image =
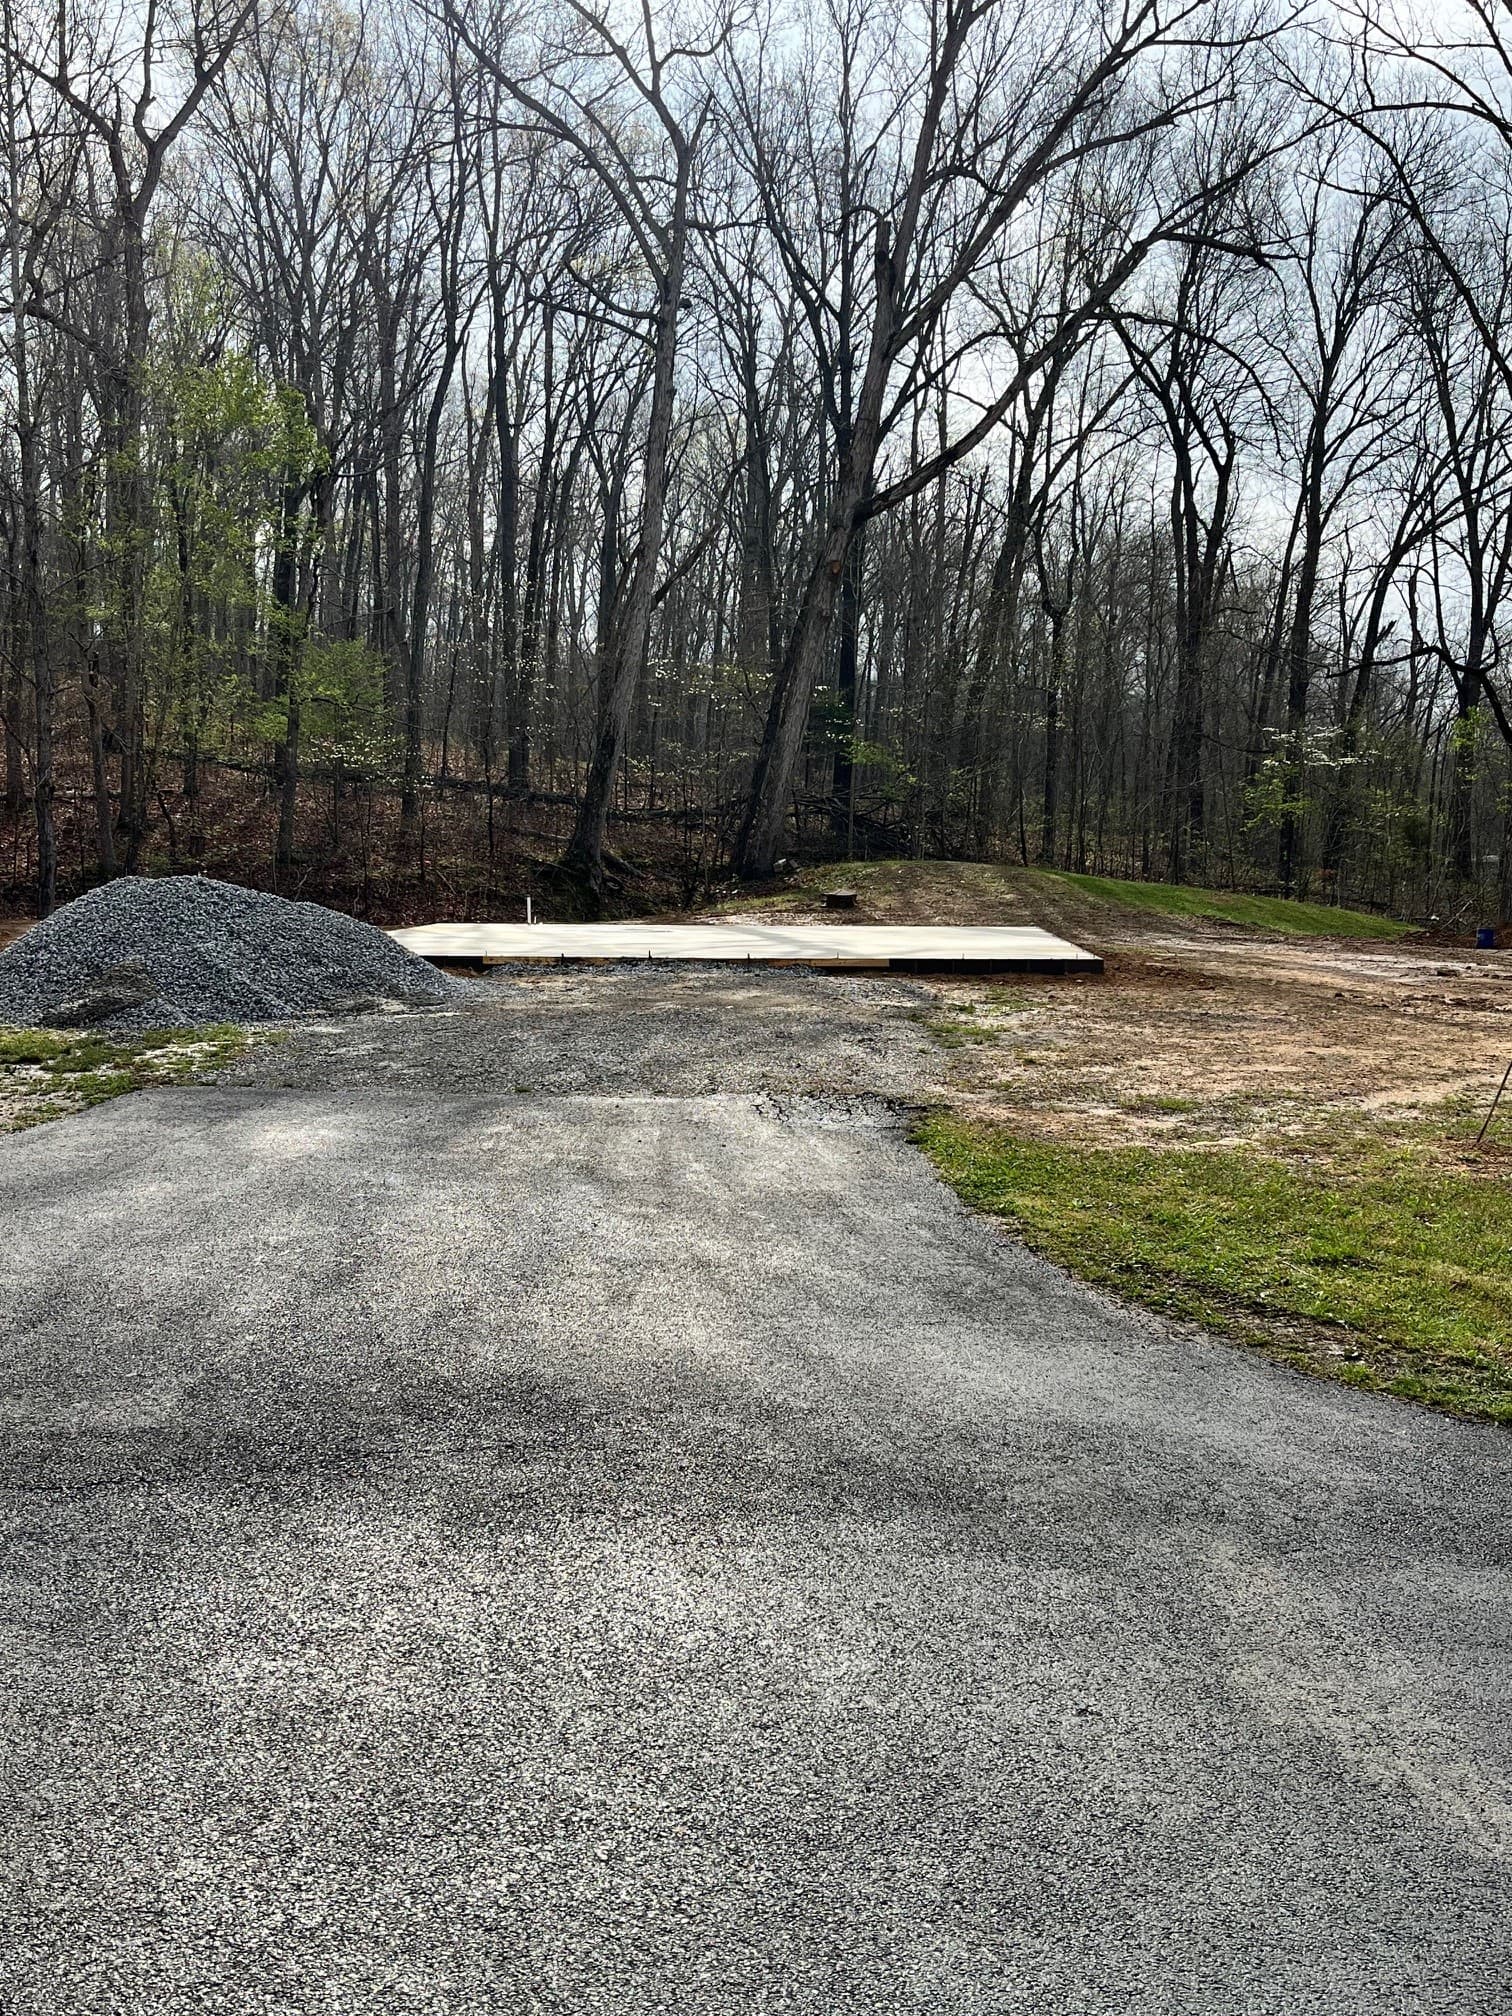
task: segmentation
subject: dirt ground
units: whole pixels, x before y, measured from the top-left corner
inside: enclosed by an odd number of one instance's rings
[[[1409,942],[1270,936],[1214,922],[1116,909],[1022,872],[976,864],[908,862],[829,872],[821,881],[858,890],[857,922],[1040,923],[1103,955],[1103,976],[934,982],[933,1030],[946,1050],[950,1103],[965,1113],[1039,1138],[1074,1138],[1084,1145],[1233,1145],[1349,1131],[1352,1123],[1420,1119],[1449,1103],[1484,1113],[1512,1056],[1512,952],[1474,952]],[[796,919],[825,917],[821,898],[807,889],[767,900],[759,907]],[[1512,1159],[1511,1087],[1487,1149]]]
[[[1106,972],[1100,981],[943,987],[942,1039],[954,1049],[953,1088],[980,1115],[1041,1136],[1074,1133],[1085,1143],[1204,1139],[1224,1146],[1273,1134],[1312,1132],[1327,1119],[1418,1117],[1452,1099],[1489,1102],[1512,1054],[1512,975],[1470,973],[1399,949],[1383,952],[1315,943],[1283,947],[1170,936],[1123,948],[1105,947]]]

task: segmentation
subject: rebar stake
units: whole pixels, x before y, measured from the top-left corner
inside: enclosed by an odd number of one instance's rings
[[[1509,1063],[1487,1115],[1477,1135],[1475,1145],[1480,1145],[1493,1120],[1503,1094],[1506,1090],[1509,1080],[1512,1080],[1512,1063]]]

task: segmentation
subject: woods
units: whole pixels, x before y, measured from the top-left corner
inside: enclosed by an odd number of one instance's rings
[[[1276,9],[1248,0],[808,0],[637,7],[609,0],[181,1],[88,13],[4,0],[4,176],[0,890],[36,910],[111,875],[199,867],[386,917],[485,911],[547,875],[562,909],[628,908],[773,871],[785,853],[949,854],[1333,898],[1462,927],[1509,912],[1512,702],[1502,660],[1512,573],[1512,61],[1495,0],[1423,14]]]

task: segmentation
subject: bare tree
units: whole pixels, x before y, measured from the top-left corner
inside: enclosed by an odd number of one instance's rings
[[[101,447],[109,490],[109,532],[116,559],[111,630],[120,758],[120,821],[127,872],[136,867],[145,833],[149,780],[144,739],[143,609],[147,536],[142,460],[143,385],[151,328],[147,225],[170,156],[216,84],[254,13],[258,0],[194,0],[185,15],[168,15],[152,0],[142,14],[105,33],[81,28],[78,17],[59,12],[56,38],[44,59],[20,52],[20,66],[55,95],[105,161],[110,196],[99,249],[99,273],[114,295],[113,310],[102,324],[101,366],[105,391]],[[176,88],[166,118],[154,119],[164,72]]]
[[[29,688],[34,732],[32,800],[37,846],[36,898],[39,914],[48,915],[56,899],[58,863],[54,812],[56,789],[54,750],[57,678],[44,571],[43,416],[39,394],[34,330],[46,331],[33,312],[41,303],[48,253],[75,197],[80,152],[76,138],[62,131],[56,106],[49,113],[22,84],[28,68],[28,30],[12,0],[5,0],[0,26],[4,44],[0,59],[11,116],[6,121],[4,228],[8,297],[6,317],[7,362],[14,393],[13,421],[17,460],[10,654],[16,699]],[[7,747],[19,780],[22,722],[6,718]]]
[[[607,194],[628,233],[653,302],[649,310],[624,303],[615,289],[576,272],[611,318],[645,324],[653,362],[640,482],[640,513],[634,555],[614,612],[599,681],[599,719],[578,817],[563,865],[582,879],[589,902],[600,904],[606,892],[604,854],[609,812],[635,694],[643,674],[651,610],[660,566],[678,353],[679,317],[684,308],[696,164],[713,103],[705,72],[730,32],[729,14],[716,14],[684,30],[674,22],[663,37],[648,6],[622,29],[610,7],[564,0],[568,36],[547,46],[534,69],[514,75],[448,0],[447,21],[523,112],[578,157]],[[637,128],[632,113],[637,104],[651,116],[649,133]]]
[[[494,0],[382,0],[355,12],[324,0],[61,21],[13,2],[4,19],[8,76],[0,330],[0,857],[7,889],[48,900],[98,874],[183,861],[392,913],[508,904],[565,854],[557,900],[581,906],[695,896],[729,862],[763,871],[781,850],[966,850],[1139,874],[1294,882],[1421,909],[1491,905],[1490,857],[1509,859],[1506,653],[1512,382],[1506,258],[1512,94],[1495,7],[1461,40],[1358,26],[1348,61],[1239,0],[796,0],[778,16],[568,0],[515,16]]]
[[[930,0],[905,18],[912,61],[889,114],[897,132],[894,186],[878,195],[870,281],[870,326],[850,440],[839,464],[826,523],[774,690],[737,856],[744,874],[768,875],[776,862],[811,693],[819,676],[850,542],[861,519],[899,503],[977,447],[1010,408],[1033,369],[1074,344],[1085,321],[1114,298],[1156,242],[1178,227],[1170,213],[1153,222],[1124,189],[1125,212],[1109,231],[1105,222],[1117,165],[1149,160],[1145,142],[1214,99],[1213,77],[1203,71],[1146,95],[1140,64],[1168,43],[1192,39],[1202,8],[1193,0],[1167,8],[1155,0],[1035,19],[1034,25],[996,0]],[[1006,384],[987,399],[979,416],[925,464],[878,490],[877,461],[890,427],[922,380],[981,347],[979,330],[950,331],[956,300],[1004,255],[1007,238],[1061,180],[1074,185],[1083,176],[1101,180],[1100,229],[1077,245],[1086,270],[1083,297],[1047,325],[1005,300],[1013,331]]]

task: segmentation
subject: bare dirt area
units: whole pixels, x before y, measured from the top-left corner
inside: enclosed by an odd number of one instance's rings
[[[1133,889],[1129,903],[1091,899],[1062,879],[977,869],[1018,885],[1025,915],[1102,954],[1102,976],[936,980],[926,1026],[941,1048],[944,1084],[920,1124],[919,1141],[965,1200],[1004,1219],[1038,1252],[1116,1294],[1256,1346],[1296,1368],[1512,1426],[1512,1229],[1506,1185],[1512,1166],[1512,1099],[1481,1143],[1476,1134],[1512,1057],[1512,956],[1373,937],[1319,935],[1315,911],[1292,936],[1148,909],[1152,892]],[[860,900],[876,916],[913,864],[894,864]],[[926,885],[951,871],[930,863]]]
[[[1039,1138],[1075,1138],[1080,1145],[1232,1145],[1287,1139],[1354,1120],[1416,1119],[1452,1100],[1485,1109],[1512,1056],[1512,952],[1478,952],[1413,942],[1259,934],[1216,920],[1149,915],[1096,902],[1049,878],[995,865],[924,861],[850,865],[822,871],[759,906],[786,918],[837,921],[823,903],[824,888],[854,887],[857,922],[1041,924],[1101,954],[1103,976],[930,981],[932,1032],[946,1049],[950,1101],[964,1115]]]
[[[889,977],[622,968],[512,973],[476,987],[464,1011],[316,1024],[233,1068],[289,1084],[444,1078],[453,1084],[514,1090],[814,1090],[909,1101],[947,1094],[963,1114],[1040,1138],[1073,1138],[1085,1145],[1225,1145],[1291,1138],[1348,1120],[1413,1120],[1453,1100],[1484,1109],[1512,1056],[1512,952],[1472,952],[1424,944],[1260,935],[1217,921],[1144,915],[1090,900],[1063,882],[999,865],[921,861],[840,865],[808,873],[791,888],[715,911],[724,917],[915,924],[1042,924],[1103,955],[1102,977],[902,981]],[[848,886],[858,893],[854,913],[826,910],[824,891]],[[0,945],[27,927],[20,919],[0,919]]]
[[[1512,1055],[1512,957],[1502,953],[1448,962],[1435,951],[1304,941],[1279,945],[1232,936],[1128,932],[1100,944],[1106,967],[1100,979],[940,985],[938,1034],[952,1052],[952,1098],[974,1116],[1043,1138],[1071,1134],[1087,1145],[1168,1142],[1225,1144],[1314,1131],[1327,1121],[1418,1117],[1450,1100],[1488,1103]]]

